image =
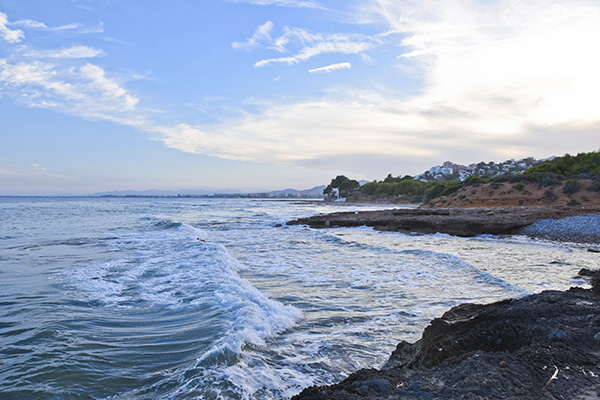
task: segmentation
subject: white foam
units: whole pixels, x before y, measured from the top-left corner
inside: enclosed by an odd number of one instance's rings
[[[264,345],[264,340],[290,328],[303,316],[300,310],[271,299],[237,274],[246,267],[236,259],[221,245],[208,242],[206,232],[189,225],[183,224],[173,229],[123,235],[112,244],[115,250],[128,256],[90,264],[71,272],[67,278],[72,286],[85,294],[89,300],[99,301],[108,307],[134,307],[138,304],[144,307],[217,307],[220,311],[220,320],[214,322],[223,325],[224,331],[208,352],[199,358],[199,362],[213,354],[228,350],[237,354],[245,344]]]

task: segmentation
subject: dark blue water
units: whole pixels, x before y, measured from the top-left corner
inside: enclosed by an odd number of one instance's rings
[[[278,201],[195,199],[41,198],[0,198],[0,399],[287,399],[309,385],[331,383],[359,368],[383,364],[399,340],[417,340],[430,319],[463,301],[487,302],[551,288],[561,289],[583,283],[574,277],[580,268],[599,268],[595,254],[562,245],[533,242],[523,238],[456,238],[445,235],[411,235],[360,228],[314,230],[304,227],[277,226],[293,218],[338,210],[339,206]]]

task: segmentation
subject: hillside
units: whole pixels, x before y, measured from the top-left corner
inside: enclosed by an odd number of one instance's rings
[[[544,161],[538,161],[530,158],[517,161],[511,160],[497,164],[492,162],[486,163],[472,164],[466,167],[447,162],[440,167],[432,167],[427,174],[414,177],[408,175],[395,177],[390,173],[383,181],[374,181],[362,184],[356,180],[340,175],[333,179],[323,192],[328,200],[343,198],[351,202],[422,203],[439,207],[455,207],[543,205],[561,205],[596,204],[597,195],[600,191],[600,152],[589,152],[550,158]]]
[[[579,180],[569,180],[551,185],[545,185],[537,183],[524,183],[492,182],[466,186],[451,194],[434,199],[423,206],[442,208],[459,207],[463,208],[476,207],[501,207],[524,206],[546,206],[565,205],[583,207],[600,206],[600,191],[598,191],[598,182],[590,179],[581,179]]]

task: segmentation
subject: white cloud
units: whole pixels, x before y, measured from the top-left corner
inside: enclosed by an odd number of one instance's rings
[[[325,8],[316,1],[310,0],[229,0],[235,2],[245,2],[257,5],[271,5],[287,7],[296,8],[304,8],[321,9]]]
[[[216,125],[206,126],[181,125],[157,130],[160,139],[168,146],[185,151],[250,160],[308,165],[329,165],[344,158],[362,160],[368,155],[398,162],[418,156],[430,164],[445,159],[469,162],[480,159],[495,160],[531,155],[542,156],[589,150],[590,143],[597,142],[597,132],[600,127],[600,73],[600,55],[597,51],[596,38],[600,37],[600,4],[594,1],[503,0],[494,2],[467,0],[439,1],[411,1],[379,0],[370,15],[378,15],[370,21],[387,21],[384,27],[388,40],[399,37],[398,62],[403,71],[417,71],[424,84],[415,94],[395,93],[387,89],[357,89],[303,102],[267,105],[260,112]],[[326,52],[360,52],[373,46],[373,42],[358,36],[316,34],[290,29],[271,43],[274,50],[287,51],[295,46],[301,48],[295,55],[259,61],[257,67],[279,62],[293,64]],[[366,164],[357,162],[356,169],[366,168]]]
[[[39,21],[28,19],[13,21],[10,25],[15,25],[23,27],[27,29],[35,29],[47,31],[55,31],[76,30],[80,33],[101,33],[103,30],[103,24],[101,23],[96,27],[86,27],[80,23],[72,23],[59,26],[55,27],[49,27],[44,23]]]
[[[47,25],[41,22],[29,19],[23,19],[25,20],[20,20],[13,22],[13,25],[24,26],[22,27],[37,29],[48,29]]]
[[[8,94],[12,93],[18,100],[30,106],[55,109],[64,112],[88,118],[102,119],[134,125],[139,124],[140,117],[132,114],[139,100],[128,92],[112,79],[107,77],[105,72],[102,68],[92,64],[85,64],[80,67],[61,67],[57,65],[39,61],[11,63],[4,59],[0,59],[0,83],[4,84]]]
[[[4,168],[0,168],[0,178],[16,178],[20,179],[43,178],[49,179],[47,178],[70,181],[77,181],[77,179],[73,177],[55,173],[44,167],[36,163],[32,163],[28,165],[11,165]]]
[[[104,55],[105,54],[102,50],[93,48],[88,46],[72,46],[72,47],[55,50],[31,50],[23,54],[28,57],[42,58],[67,59],[88,58],[92,58]]]
[[[254,48],[262,46],[261,42],[262,43],[268,42],[272,42],[271,36],[270,34],[274,25],[271,21],[267,21],[266,23],[258,27],[252,37],[247,39],[245,42],[236,42],[232,43],[232,47],[236,49],[243,50],[250,50]]]
[[[344,63],[339,63],[326,66],[318,68],[308,70],[309,73],[329,73],[334,71],[346,69],[350,69],[351,67],[351,63],[347,62],[342,62]]]
[[[10,43],[14,43],[19,42],[25,37],[23,31],[10,29],[7,25],[9,24],[7,16],[5,13],[0,12],[0,36],[6,41]]]
[[[391,14],[400,17],[389,21],[393,28],[407,35],[402,44],[407,51],[402,56],[420,64],[423,69],[426,84],[423,95],[412,100],[423,107],[434,108],[441,105],[470,113],[467,126],[483,134],[490,133],[518,134],[530,124],[554,124],[577,120],[599,121],[600,115],[595,106],[600,99],[600,91],[589,89],[600,86],[600,78],[596,72],[600,66],[600,55],[594,50],[597,46],[595,38],[600,37],[600,4],[586,1],[565,2],[552,0],[530,1],[500,1],[492,4],[469,1],[439,2],[434,8],[430,3],[399,7],[394,2],[381,0]]]
[[[336,33],[311,33],[305,30],[297,28],[286,28],[283,35],[272,41],[272,43],[266,47],[282,52],[290,51],[290,48],[297,49],[295,55],[261,60],[255,63],[255,67],[261,67],[278,63],[282,63],[290,65],[306,61],[313,57],[323,54],[329,53],[340,54],[359,54],[374,47],[377,42],[375,38],[364,35],[349,33],[348,34]]]
[[[32,106],[50,108],[84,117],[109,120],[143,129],[167,146],[187,152],[206,154],[225,158],[300,165],[334,166],[345,159],[357,173],[382,159],[390,165],[421,159],[424,168],[449,158],[455,161],[500,160],[530,155],[541,156],[586,150],[586,146],[596,142],[600,121],[600,73],[600,58],[595,41],[600,35],[600,5],[595,1],[574,0],[568,4],[555,0],[499,0],[493,3],[484,0],[410,1],[378,0],[376,8],[361,14],[362,22],[377,21],[386,41],[397,40],[398,65],[388,66],[381,76],[391,76],[390,80],[376,81],[367,76],[363,87],[328,92],[303,101],[261,101],[253,105],[257,111],[218,123],[204,125],[151,123],[152,116],[138,107],[138,98],[110,73],[93,64],[61,64],[62,57],[20,61],[0,59],[0,81],[14,97]],[[272,37],[273,25],[268,22],[259,27],[250,39],[232,46],[240,49],[267,48],[286,56],[258,61],[257,67],[278,63],[295,64],[323,54],[361,54],[383,44],[378,39],[362,34],[312,33],[302,29],[286,28],[280,37]],[[423,84],[414,92],[398,93],[385,86],[398,87],[407,71],[416,71]],[[310,70],[321,73],[351,67],[348,62]],[[417,173],[422,171],[405,170],[398,172]]]
[[[106,120],[138,127],[144,125],[146,117],[137,107],[139,100],[136,96],[128,92],[123,85],[125,79],[134,79],[130,76],[109,74],[103,68],[83,60],[105,55],[102,50],[83,45],[78,45],[57,49],[40,49],[26,44],[9,47],[9,54],[0,60],[0,83],[3,95],[12,97],[20,103],[33,107],[46,108],[86,118]],[[49,32],[58,30],[77,29],[77,33],[85,33],[89,31],[82,24],[71,24],[49,29],[43,22],[31,20],[21,20],[14,23],[29,29],[41,29]],[[15,43],[25,38],[21,31],[13,31],[6,27],[8,20],[6,14],[0,13],[0,36],[6,40]]]
[[[348,97],[347,101],[325,99],[317,101],[294,104],[272,105],[263,110],[261,114],[246,116],[238,120],[216,126],[193,126],[181,124],[173,127],[160,127],[155,130],[160,135],[156,138],[161,140],[168,146],[188,152],[209,154],[221,157],[265,162],[288,163],[301,163],[311,159],[317,159],[359,152],[369,154],[377,154],[389,156],[416,155],[427,155],[433,152],[425,146],[415,145],[413,139],[415,131],[412,127],[422,125],[426,117],[403,111],[397,107],[390,110],[391,104],[377,104],[384,99],[362,93],[363,100],[348,93],[343,97]],[[366,132],[370,132],[368,140],[364,140]],[[404,133],[398,127],[405,127]]]

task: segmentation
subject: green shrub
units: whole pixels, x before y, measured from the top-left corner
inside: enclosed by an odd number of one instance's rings
[[[571,194],[577,193],[580,189],[581,185],[577,179],[568,179],[563,188],[563,193],[570,195]]]
[[[600,192],[600,181],[596,180],[587,188],[588,191],[595,192]]]

